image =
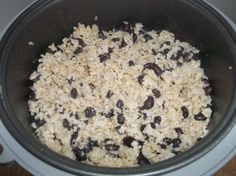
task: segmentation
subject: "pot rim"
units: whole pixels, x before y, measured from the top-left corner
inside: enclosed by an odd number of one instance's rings
[[[76,162],[52,151],[38,141],[37,144],[40,145],[36,148],[31,146],[32,144],[25,140],[26,133],[16,118],[9,118],[15,116],[8,102],[7,92],[5,88],[5,70],[4,65],[7,59],[4,59],[7,54],[8,43],[14,39],[14,33],[18,26],[38,10],[52,3],[52,0],[39,0],[32,4],[19,15],[10,26],[5,33],[1,41],[0,46],[0,111],[1,119],[5,126],[20,145],[22,145],[26,150],[39,159],[57,168],[70,173],[88,175],[100,175],[98,174],[107,175],[137,175],[141,174],[146,175],[150,175],[163,174],[171,172],[187,165],[193,162],[215,147],[229,132],[235,126],[236,119],[234,118],[236,106],[236,88],[235,90],[236,77],[234,80],[234,95],[232,96],[230,105],[224,116],[225,121],[220,124],[218,124],[215,130],[204,138],[202,140],[199,144],[193,147],[182,154],[155,164],[142,167],[124,168],[117,168],[99,167]],[[209,5],[203,1],[185,0],[180,0],[191,6],[197,7],[214,17],[225,29],[228,33],[236,46],[236,34],[232,28],[224,18],[214,9]],[[36,140],[31,139],[35,142]]]

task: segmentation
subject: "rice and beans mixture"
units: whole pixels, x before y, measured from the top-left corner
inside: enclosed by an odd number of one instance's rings
[[[182,153],[197,143],[207,132],[207,127],[212,112],[211,107],[211,89],[208,79],[200,65],[199,51],[187,43],[177,40],[174,34],[164,30],[160,32],[145,30],[142,24],[129,25],[125,21],[119,30],[101,31],[95,24],[91,27],[80,24],[76,27],[70,37],[63,39],[60,45],[50,45],[46,53],[41,55],[37,69],[31,74],[30,78],[33,82],[29,102],[29,108],[31,115],[31,124],[40,141],[56,152],[75,160],[92,165],[114,167],[130,167],[155,163]]]

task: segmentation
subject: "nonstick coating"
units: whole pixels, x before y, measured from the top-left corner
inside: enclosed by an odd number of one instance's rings
[[[220,15],[202,1],[188,0],[66,0],[40,0],[29,8],[13,23],[4,36],[1,42],[0,49],[0,97],[1,101],[0,114],[3,122],[14,138],[30,152],[40,159],[53,166],[71,173],[87,175],[106,174],[128,175],[133,174],[160,174],[172,172],[177,169],[191,163],[210,150],[219,143],[235,124],[235,119],[234,115],[235,107],[235,82],[236,54],[235,35],[233,31]],[[198,145],[178,156],[159,163],[148,166],[122,169],[115,169],[91,166],[73,161],[57,154],[41,144],[37,139],[28,121],[29,115],[27,103],[29,88],[29,75],[36,69],[37,59],[44,52],[46,47],[53,42],[59,42],[64,37],[69,35],[72,31],[72,27],[79,22],[90,25],[96,23],[101,28],[105,30],[111,29],[115,27],[118,28],[122,21],[137,22],[142,22],[149,29],[161,30],[166,29],[176,34],[177,38],[190,43],[201,50],[200,56],[202,60],[202,66],[210,80],[214,90],[212,95],[214,112],[209,127],[210,133]],[[28,45],[28,41],[33,41],[35,45],[34,47]],[[98,21],[94,22],[94,16],[98,16]],[[231,65],[233,69],[228,69]]]

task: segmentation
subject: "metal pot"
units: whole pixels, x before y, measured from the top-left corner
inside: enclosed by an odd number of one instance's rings
[[[0,44],[0,116],[5,128],[9,131],[10,135],[26,150],[32,155],[41,161],[53,167],[68,173],[86,175],[157,175],[174,173],[179,169],[187,166],[194,162],[215,148],[227,135],[235,125],[236,92],[235,87],[236,79],[235,75],[236,61],[236,38],[235,33],[228,23],[212,8],[202,1],[186,0],[93,0],[40,0],[32,5],[19,16],[9,28],[3,37]],[[147,28],[158,30],[166,29],[176,34],[177,38],[190,43],[200,49],[200,55],[202,66],[210,80],[214,90],[212,95],[213,103],[213,114],[208,128],[210,133],[195,146],[182,154],[170,159],[152,165],[139,167],[118,169],[92,166],[77,162],[64,157],[48,149],[46,146],[42,145],[34,134],[28,120],[29,116],[27,101],[29,90],[29,76],[37,66],[36,60],[46,47],[54,41],[58,42],[64,37],[68,35],[72,32],[72,26],[76,26],[78,22],[90,25],[95,23],[94,16],[98,16],[98,20],[96,24],[104,30],[111,29],[120,25],[122,21],[137,22],[142,22]],[[36,45],[33,47],[28,45],[28,41],[33,41]]]

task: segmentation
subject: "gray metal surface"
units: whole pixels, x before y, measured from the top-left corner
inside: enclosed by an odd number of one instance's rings
[[[176,172],[165,175],[166,176],[209,176],[213,174],[231,159],[236,153],[236,140],[233,140],[236,133],[236,127],[230,131],[230,132],[221,143],[217,145],[214,149],[201,158],[189,165],[176,171]],[[65,172],[55,168],[43,162],[34,156],[22,147],[10,134],[4,126],[0,120],[0,142],[4,148],[4,153],[0,157],[0,163],[7,162],[13,160],[17,161],[20,165],[30,172],[36,176],[48,176],[52,175],[63,176],[70,176],[72,175]],[[18,13],[24,9],[24,8],[35,0],[0,0],[0,37],[11,21],[15,19]],[[232,21],[236,22],[236,11],[235,13],[236,1],[234,0],[205,0],[225,12]],[[230,23],[234,26],[233,22]],[[1,86],[0,89],[1,92]]]

